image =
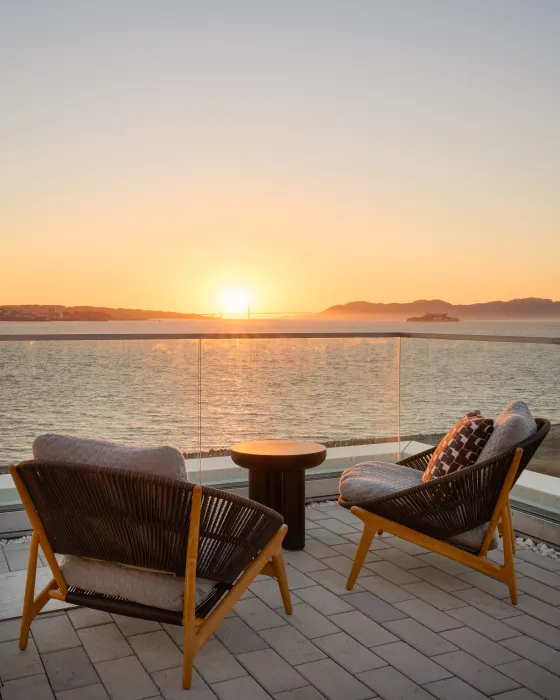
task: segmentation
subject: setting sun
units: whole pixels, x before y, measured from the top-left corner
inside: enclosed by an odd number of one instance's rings
[[[249,294],[243,290],[233,289],[225,290],[219,295],[219,309],[222,313],[231,314],[244,314],[248,313],[251,300]]]

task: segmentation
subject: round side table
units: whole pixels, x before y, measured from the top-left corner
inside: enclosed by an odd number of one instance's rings
[[[320,465],[326,459],[326,449],[323,445],[311,442],[280,440],[268,440],[234,444],[231,449],[231,457],[235,464],[249,470],[249,498],[269,507],[282,514],[288,527],[288,531],[283,543],[284,548],[290,550],[304,549],[305,543],[305,470]]]

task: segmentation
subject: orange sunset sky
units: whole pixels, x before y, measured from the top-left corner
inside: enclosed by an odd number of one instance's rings
[[[0,304],[84,304],[204,312],[219,311],[233,289],[249,295],[254,311],[316,311],[351,300],[390,301],[436,298],[462,303],[529,296],[560,298],[560,90],[559,2],[500,0],[494,2],[286,0],[272,3],[243,0],[78,2],[32,0],[4,4],[0,35],[0,91],[4,107],[0,127],[0,229],[1,245]]]

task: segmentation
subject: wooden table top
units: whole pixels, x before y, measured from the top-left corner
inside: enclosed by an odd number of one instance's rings
[[[256,468],[269,469],[306,469],[320,465],[326,459],[326,447],[318,443],[303,441],[277,440],[265,440],[234,444],[231,449],[231,457],[235,464],[250,469]]]

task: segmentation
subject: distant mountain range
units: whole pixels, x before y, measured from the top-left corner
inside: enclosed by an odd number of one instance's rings
[[[506,301],[494,301],[482,303],[463,305],[454,304],[441,300],[419,300],[408,303],[374,303],[363,301],[356,301],[330,307],[318,315],[324,317],[350,319],[374,318],[380,320],[390,320],[401,321],[413,316],[420,316],[428,313],[453,315],[464,321],[487,320],[560,320],[560,301],[554,301],[550,299],[532,298],[525,298]]]
[[[199,314],[149,310],[86,306],[77,306],[69,307],[57,305],[10,305],[8,306],[0,306],[0,321],[128,321],[162,319],[194,319],[207,318]]]

